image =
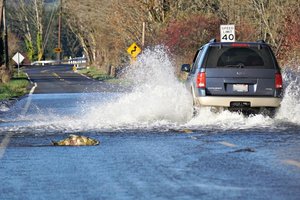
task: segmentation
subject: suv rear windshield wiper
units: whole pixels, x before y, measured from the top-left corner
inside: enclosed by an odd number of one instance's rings
[[[240,63],[236,65],[227,65],[221,67],[235,68],[243,68],[246,66],[242,63]]]

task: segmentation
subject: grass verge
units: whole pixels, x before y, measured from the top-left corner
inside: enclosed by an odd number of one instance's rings
[[[16,98],[25,95],[27,92],[27,88],[29,84],[29,82],[27,78],[25,73],[21,72],[20,72],[18,77],[17,73],[15,73],[10,82],[6,83],[0,83],[0,100],[8,99],[12,98]]]
[[[93,78],[94,79],[102,81],[107,81],[109,80],[116,79],[116,78],[109,75],[107,75],[107,74],[104,70],[98,69],[95,67],[90,67],[88,68],[82,69],[78,71],[79,73],[84,74],[88,76]]]
[[[108,75],[107,74],[104,70],[99,69],[95,67],[91,67],[87,68],[78,70],[78,73],[84,74],[94,79],[102,81],[113,84],[117,84],[125,86],[128,86],[132,84],[131,82],[122,78],[118,78]]]

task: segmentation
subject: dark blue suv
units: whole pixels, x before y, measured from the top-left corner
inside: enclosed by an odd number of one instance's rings
[[[194,106],[209,106],[215,108],[226,108],[233,111],[237,110],[245,112],[251,111],[256,113],[261,112],[266,112],[266,114],[274,114],[275,109],[279,107],[282,99],[282,78],[280,68],[270,47],[264,41],[252,42],[240,42],[226,43],[218,42],[214,39],[198,49],[194,58],[192,65],[186,64],[182,65],[181,70],[189,73],[187,78],[186,85],[193,97]]]

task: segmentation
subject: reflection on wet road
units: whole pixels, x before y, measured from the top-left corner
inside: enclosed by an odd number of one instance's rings
[[[46,199],[57,198],[91,199],[95,198],[104,199],[216,199],[224,198],[231,199],[295,199],[299,198],[300,170],[299,166],[300,148],[299,125],[275,119],[271,119],[258,116],[262,123],[258,122],[254,117],[245,118],[236,114],[223,114],[223,124],[227,126],[238,117],[243,119],[235,122],[236,128],[217,127],[215,123],[197,126],[193,120],[180,122],[165,121],[155,122],[151,121],[129,124],[127,120],[119,126],[115,123],[108,124],[112,117],[101,111],[101,106],[120,101],[124,94],[118,93],[71,93],[69,94],[37,94],[31,96],[31,102],[25,116],[21,114],[27,101],[28,97],[21,100],[7,113],[1,115],[0,132],[1,141],[5,144],[4,137],[10,134],[9,141],[1,159],[0,169],[0,176],[2,184],[0,191],[0,199],[31,199],[41,197]],[[72,133],[93,137],[101,142],[99,146],[87,147],[57,147],[51,146],[51,140],[60,140]],[[91,119],[89,114],[96,117],[96,113],[108,121],[95,123]]]

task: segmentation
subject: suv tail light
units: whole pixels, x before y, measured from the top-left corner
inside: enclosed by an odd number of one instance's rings
[[[276,73],[275,76],[275,88],[277,89],[281,89],[282,87],[283,82],[282,79],[282,75],[280,73]]]
[[[197,83],[197,88],[205,88],[206,86],[206,76],[205,72],[199,72],[197,76],[197,80],[196,85]]]

